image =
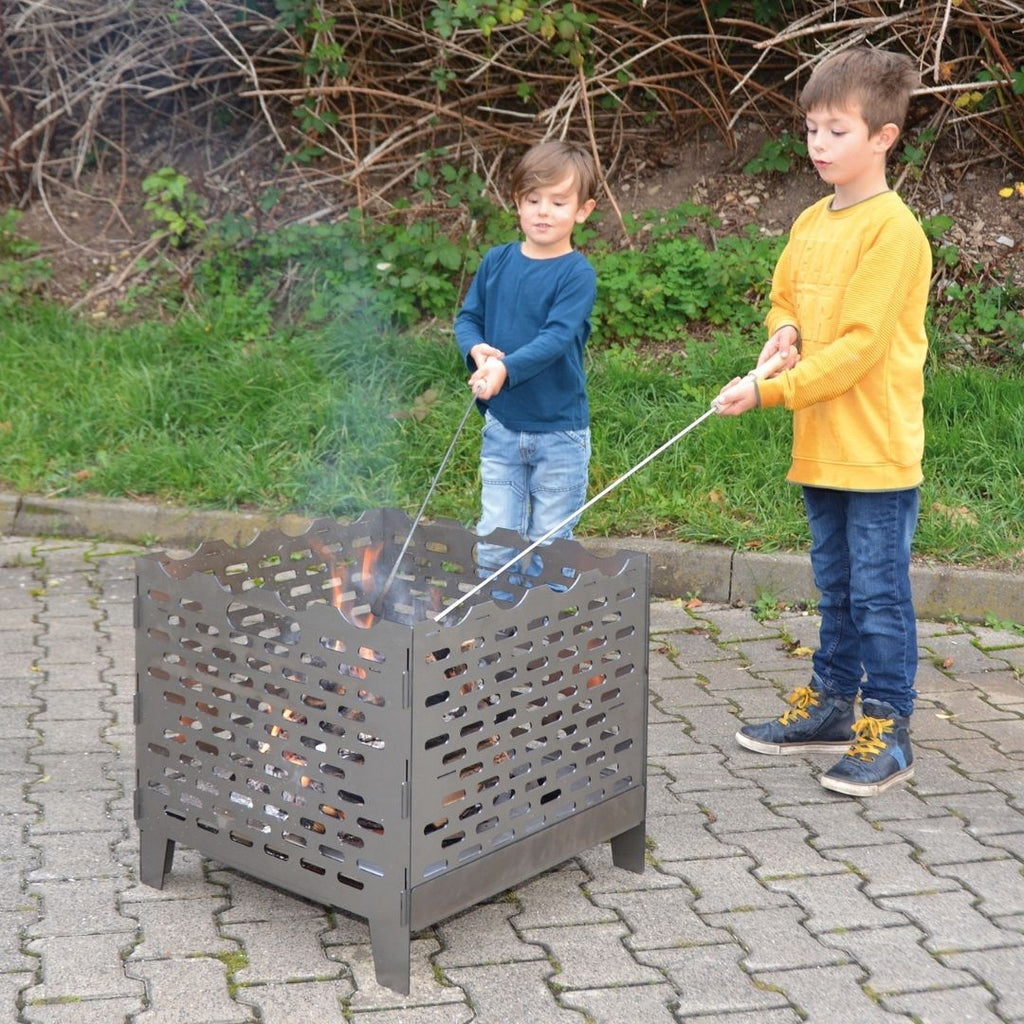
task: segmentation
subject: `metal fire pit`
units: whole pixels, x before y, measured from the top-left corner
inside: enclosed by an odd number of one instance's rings
[[[140,878],[161,889],[178,842],[262,881],[368,919],[378,982],[404,993],[409,989],[410,935],[609,838],[615,864],[639,873],[644,868],[648,635],[648,560],[634,551],[599,559],[571,540],[540,548],[544,568],[528,590],[502,578],[438,623],[433,616],[477,584],[476,536],[450,520],[420,525],[376,619],[369,609],[409,530],[411,520],[399,511],[380,508],[347,525],[320,519],[298,537],[269,529],[242,549],[211,541],[183,560],[155,553],[137,559],[136,815],[141,838]],[[487,540],[523,546],[517,537],[499,530]]]

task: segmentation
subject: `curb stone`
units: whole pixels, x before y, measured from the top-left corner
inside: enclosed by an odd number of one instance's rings
[[[306,529],[312,520],[303,516],[191,509],[122,500],[49,497],[0,493],[0,534],[101,539],[191,549],[208,540],[220,540],[239,547],[248,543],[261,531],[275,526],[294,536]],[[813,603],[818,599],[806,553],[734,551],[719,545],[701,545],[642,537],[590,538],[581,535],[580,542],[595,554],[606,555],[625,547],[648,554],[651,559],[651,597],[663,598],[698,596],[704,601],[732,604],[753,604],[767,595],[781,604]],[[1024,623],[1024,589],[1018,574],[918,561],[910,569],[917,616],[924,619],[958,618],[970,622],[998,621]]]

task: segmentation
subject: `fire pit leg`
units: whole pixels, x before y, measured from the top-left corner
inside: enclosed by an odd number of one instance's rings
[[[377,983],[404,995],[408,995],[410,990],[411,963],[410,948],[410,931],[407,923],[403,925],[399,920],[385,920],[378,917],[368,920]]]
[[[154,830],[140,829],[139,875],[141,883],[157,889],[162,889],[166,875],[171,871],[175,849],[175,841],[164,836]]]
[[[646,839],[645,821],[610,839],[613,862],[615,866],[636,873],[643,873],[645,865]]]

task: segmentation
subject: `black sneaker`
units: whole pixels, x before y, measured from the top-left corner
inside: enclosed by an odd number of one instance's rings
[[[786,699],[793,706],[777,720],[743,727],[736,733],[736,740],[741,746],[759,753],[775,755],[826,752],[849,746],[853,738],[854,700],[841,697],[828,690],[815,675],[810,685],[796,688]]]
[[[858,797],[875,796],[913,775],[913,753],[909,736],[909,717],[899,716],[889,704],[871,699],[863,700],[863,717],[854,724],[855,740],[841,760],[819,779],[826,789]]]

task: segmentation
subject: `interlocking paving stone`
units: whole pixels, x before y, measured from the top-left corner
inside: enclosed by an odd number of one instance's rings
[[[667,773],[659,772],[648,772],[646,791],[648,819],[660,816],[670,816],[679,813],[684,809],[683,804],[679,797],[671,791],[672,779]]]
[[[933,1024],[1001,1024],[1005,1018],[996,1015],[992,1008],[996,997],[980,986],[930,992],[913,992],[902,995],[884,997],[882,1004],[888,1009]]]
[[[818,850],[825,851],[837,845],[861,845],[886,844],[898,841],[895,837],[865,820],[860,803],[846,799],[836,799],[826,804],[778,808],[779,815],[802,823],[812,832],[810,843]]]
[[[434,959],[437,965],[443,969],[542,959],[546,959],[546,954],[542,946],[525,943],[521,940],[510,918],[518,919],[518,908],[512,902],[484,904],[470,909],[438,924],[436,930],[443,948]]]
[[[95,935],[112,932],[135,932],[137,922],[122,915],[117,906],[117,880],[110,878],[89,878],[82,880],[64,880],[32,883],[28,888],[28,892],[39,897],[41,902],[38,922],[29,928],[28,934],[32,936],[71,936],[83,934]]]
[[[987,837],[1024,831],[1024,816],[1019,809],[1013,806],[1010,800],[1004,793],[994,790],[984,793],[960,794],[947,802],[952,811],[967,821],[966,830],[973,837]],[[1001,780],[993,779],[995,783]]]
[[[935,869],[937,874],[958,880],[981,899],[976,908],[990,918],[1001,917],[1007,915],[1024,913],[1024,876],[1019,862],[1014,858],[988,861],[945,865]]]
[[[672,756],[664,756],[651,760],[655,766],[666,771],[674,780],[673,791],[680,793],[722,788],[742,788],[750,784],[733,777],[725,767],[725,756],[717,752]]]
[[[48,691],[43,698],[44,706],[33,715],[33,725],[44,730],[51,721],[72,721],[105,720],[110,717],[102,705],[110,689],[105,687],[91,689],[86,692],[53,689]]]
[[[77,833],[92,831],[109,832],[113,825],[123,823],[108,817],[108,805],[116,795],[115,791],[87,792],[48,789],[44,786],[34,786],[31,791],[32,812],[39,810],[40,816],[37,821],[30,818],[29,833],[34,836],[66,832],[72,829]]]
[[[792,827],[789,819],[766,806],[761,791],[753,789],[740,789],[723,791],[687,792],[687,799],[696,802],[709,817],[709,828],[712,833],[728,840],[732,839],[732,833],[760,830],[786,829]]]
[[[997,995],[994,1009],[1006,1019],[1015,1021],[1024,1018],[1024,973],[1021,969],[1024,953],[1019,947],[999,949],[989,949],[982,952],[948,954],[941,956],[942,962],[953,968],[968,970]]]
[[[648,834],[653,842],[653,856],[659,863],[666,864],[677,861],[714,857],[732,857],[741,852],[737,846],[712,835],[706,828],[707,818],[702,812],[648,820],[647,825]]]
[[[979,735],[972,739],[946,740],[941,745],[942,753],[953,760],[959,770],[969,774],[1011,772],[1019,766],[1008,754],[995,747],[991,738]],[[1024,720],[1017,720],[1016,725],[1019,730],[1024,731]],[[998,786],[998,777],[994,775],[988,779]]]
[[[954,880],[941,875],[941,868],[931,872],[916,859],[913,847],[907,841],[880,846],[835,848],[828,851],[826,855],[830,860],[851,866],[864,880],[862,890],[866,896],[873,898],[889,895],[910,895],[927,892],[956,890],[960,887]]]
[[[762,1012],[776,1008],[787,1008],[791,1005],[784,995],[759,983],[738,965],[744,951],[737,945],[716,945],[667,950],[650,950],[639,954],[641,961],[664,971],[679,993],[677,1014],[683,1021],[699,1015],[740,1013],[746,1011]]]
[[[763,882],[773,878],[804,875],[840,873],[845,870],[843,865],[825,857],[810,844],[811,835],[807,830],[799,828],[729,833],[730,840],[741,846],[755,861],[754,875]]]
[[[580,924],[616,921],[616,914],[594,904],[581,888],[588,881],[584,871],[568,866],[559,870],[547,873],[522,884],[516,888],[516,898],[521,908],[515,919],[515,926],[520,933],[532,927],[568,924]]]
[[[995,707],[1019,713],[1024,712],[1024,688],[1021,684],[1021,674],[1024,670],[1024,646],[1011,651],[1001,651],[1002,656],[1014,665],[1011,669],[990,671],[974,676],[966,676],[965,681],[973,682],[980,691],[984,693],[985,699]]]
[[[976,732],[995,742],[1001,753],[1018,753],[1024,750],[1024,719],[979,723],[975,727]],[[1017,684],[1024,692],[1024,684]]]
[[[957,864],[972,861],[988,860],[993,856],[992,849],[968,833],[965,821],[958,815],[903,822],[891,822],[886,825],[887,830],[902,837],[920,851],[919,858],[922,864],[932,869],[944,864]]]
[[[339,977],[340,965],[328,957],[319,937],[328,930],[328,922],[325,916],[319,922],[302,919],[235,924],[224,929],[225,934],[240,941],[249,963],[235,974],[239,983],[274,983]]]
[[[550,963],[545,961],[460,968],[447,972],[450,981],[464,991],[475,1011],[474,1021],[527,1021],[531,1024],[581,1024],[581,1015],[577,1012],[560,1006],[548,983],[554,969]]]
[[[648,757],[653,760],[660,760],[667,756],[679,754],[689,754],[703,752],[707,749],[685,731],[677,718],[670,721],[648,725]]]
[[[915,923],[928,934],[923,943],[929,951],[935,953],[976,950],[994,950],[1000,947],[1014,947],[1019,965],[1024,957],[1024,935],[995,926],[973,906],[974,898],[972,894],[960,891],[897,897],[887,897],[879,900],[880,905],[897,911]]]
[[[684,718],[691,727],[699,720],[699,739],[706,748],[730,749],[734,744],[734,735],[743,723],[730,705],[709,705],[697,711],[692,709],[685,712]],[[652,762],[664,765],[671,773],[676,774],[681,786],[688,785],[695,789],[730,788],[736,783],[726,773],[716,772],[710,768],[710,761],[703,766],[704,774],[700,774],[695,765],[685,775],[679,776],[671,766],[683,760],[687,755],[681,757],[651,757]]]
[[[25,876],[29,882],[106,877],[122,877],[125,873],[114,856],[113,845],[121,833],[79,831],[34,836],[32,843],[40,852],[39,866]]]
[[[740,700],[750,691],[760,694],[772,694],[778,707],[779,703],[779,695],[776,687],[764,679],[752,674],[750,665],[744,658],[736,661],[716,662],[702,662],[699,667],[700,676],[709,693],[727,696],[729,700]]]
[[[542,944],[549,952],[561,969],[557,977],[558,984],[568,988],[590,988],[607,986],[614,977],[616,984],[644,984],[662,980],[658,972],[638,963],[627,950],[623,940],[629,933],[625,924],[617,923],[524,929],[521,933],[526,941]]]
[[[676,1024],[677,1018],[671,1010],[678,1003],[673,988],[666,984],[634,985],[618,989],[578,990],[565,992],[561,996],[561,1003],[586,1013],[588,1019],[597,1024],[621,1024],[628,1021],[646,1024]]]
[[[750,973],[827,965],[846,961],[848,957],[824,945],[809,933],[803,924],[808,914],[800,907],[782,907],[731,912],[705,916],[709,925],[717,925],[730,931],[743,945],[745,952],[740,962]]]
[[[911,721],[911,736],[916,749],[920,747],[942,750],[942,744],[948,741],[976,738],[981,735],[979,729],[994,723],[982,722],[962,722],[942,705],[940,698],[918,698]]]
[[[813,934],[841,929],[883,927],[908,923],[907,919],[899,913],[887,910],[861,892],[862,880],[850,873],[790,879],[776,879],[767,883],[769,888],[781,894],[787,894],[810,914],[804,926]]]
[[[840,934],[825,934],[820,937],[824,944],[847,953],[869,973],[865,982],[875,994],[885,995],[929,988],[949,988],[972,985],[973,978],[968,972],[952,970],[941,963],[920,945],[925,935],[916,925],[894,927],[848,930]]]
[[[111,748],[103,736],[111,723],[110,715],[103,718],[88,720],[81,719],[50,723],[38,744],[32,750],[33,757],[43,754],[86,752],[110,753]]]
[[[698,894],[694,906],[699,914],[713,914],[721,911],[791,905],[793,901],[786,895],[774,890],[772,885],[759,882],[753,873],[756,864],[750,857],[740,856],[734,858],[694,860],[667,865],[665,870],[684,879]]]
[[[780,988],[792,1003],[805,1014],[807,1020],[832,1024],[890,1024],[898,1018],[881,1008],[862,986],[864,971],[858,966],[849,965],[795,970],[782,972],[761,972],[756,977],[762,983]]]
[[[663,678],[654,682],[651,687],[651,695],[654,706],[664,713],[674,713],[712,705],[720,705],[726,703],[726,698],[712,694],[695,678],[680,678]]]
[[[298,1024],[305,1021],[327,1024],[343,1020],[342,1005],[354,989],[348,980],[321,980],[315,983],[299,982],[287,984],[272,984],[246,985],[240,988],[236,996],[238,1002],[252,1006],[258,1010],[261,1024]]]
[[[743,754],[737,751],[730,754],[729,760],[732,772],[737,778],[745,779],[762,790],[769,807],[780,812],[788,806],[808,806],[833,803],[836,797],[818,784],[815,774],[823,768],[806,758],[790,756],[768,758],[751,753]]]
[[[617,911],[628,927],[631,933],[625,941],[628,949],[641,950],[687,945],[710,944],[733,941],[730,934],[720,928],[709,927],[704,918],[693,909],[695,895],[688,887],[678,886],[674,888],[625,893],[606,893],[594,897],[600,905]]]
[[[134,1019],[139,1024],[197,1024],[196,1013],[201,1008],[203,1024],[248,1024],[254,1020],[251,1009],[231,998],[228,989],[226,965],[219,961],[205,957],[190,957],[132,963],[125,967],[129,978],[144,977],[149,1006]]]
[[[123,958],[134,942],[134,933],[121,934],[97,934],[55,935],[29,942],[26,947],[28,952],[40,958],[41,983],[28,988],[24,994],[26,1003],[38,1001],[107,998],[127,996],[142,998],[143,983],[126,975]]]
[[[794,657],[786,641],[776,634],[775,636],[761,640],[727,641],[728,649],[735,650],[744,661],[756,666],[759,674],[768,674],[780,670],[795,670],[810,671],[807,658]]]
[[[866,822],[884,825],[888,822],[939,817],[949,813],[947,809],[934,806],[918,795],[912,784],[904,787],[895,787],[872,799],[863,803],[863,816]]]
[[[218,930],[216,914],[227,905],[223,899],[164,900],[124,905],[124,913],[138,922],[142,941],[131,951],[130,959],[164,959],[202,954],[210,956],[238,953],[239,942],[222,936]]]

